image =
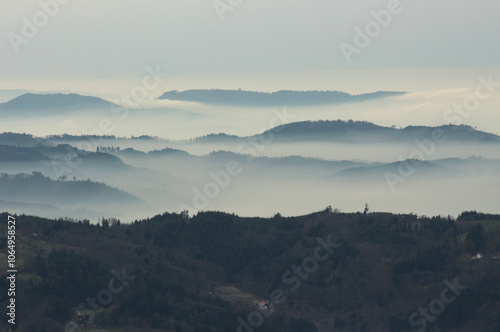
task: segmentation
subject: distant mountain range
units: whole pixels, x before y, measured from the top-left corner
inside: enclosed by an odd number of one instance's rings
[[[405,94],[405,92],[397,92],[381,91],[357,95],[352,95],[344,92],[336,91],[302,91],[282,90],[275,92],[260,92],[240,90],[229,90],[213,89],[209,90],[188,90],[179,92],[175,90],[166,92],[158,98],[177,101],[182,101],[197,102],[209,104],[248,106],[298,106],[317,105],[332,104],[348,102],[356,102]]]
[[[326,121],[306,121],[290,123],[278,126],[268,130],[261,134],[244,137],[222,133],[216,134],[212,133],[204,136],[193,138],[185,142],[190,144],[207,143],[219,144],[224,143],[240,143],[252,139],[262,140],[269,143],[315,142],[313,141],[347,143],[394,143],[409,142],[413,143],[417,140],[433,139],[436,135],[448,143],[500,143],[500,136],[475,129],[467,125],[445,125],[433,127],[429,126],[409,126],[402,128],[380,126],[366,121],[358,121],[328,120]],[[63,142],[76,141],[87,138],[117,139],[114,135],[102,136],[77,136],[67,135],[38,138],[28,134],[0,133],[0,144],[4,144],[24,146],[31,146],[45,142]],[[146,139],[153,142],[164,140],[157,137],[147,136],[141,136],[130,139]]]
[[[26,93],[4,103],[0,103],[0,115],[8,116],[29,115],[38,115],[43,116],[65,114],[65,113],[82,111],[86,112],[93,111],[99,112],[113,110],[122,106],[116,104],[97,97],[80,95],[72,93],[68,94],[59,93],[51,94],[42,94]],[[203,115],[193,112],[175,108],[163,107],[157,107],[155,108],[136,108],[132,109],[131,115],[141,116],[160,116],[165,115],[172,116],[199,117]]]
[[[217,144],[226,143],[240,143],[252,139],[262,140],[268,143],[312,142],[316,141],[325,142],[352,143],[392,143],[409,142],[413,143],[417,140],[433,139],[438,134],[439,138],[448,143],[500,143],[500,136],[475,129],[467,125],[445,125],[433,127],[429,126],[409,126],[402,128],[380,126],[366,121],[358,121],[328,120],[326,121],[306,121],[290,123],[278,126],[268,130],[263,133],[244,137],[222,133],[214,134],[214,133],[194,138],[183,142],[188,144],[209,143]],[[63,142],[76,141],[87,138],[118,139],[114,135],[102,136],[77,136],[67,135],[38,138],[28,134],[0,133],[0,144],[4,144],[24,146],[31,146],[45,142]],[[130,138],[154,141],[176,142],[149,136],[143,136]]]
[[[229,143],[243,140],[265,138],[265,142],[290,142],[321,141],[351,143],[372,143],[381,142],[385,143],[412,142],[416,140],[432,139],[436,135],[447,142],[490,143],[500,143],[500,136],[480,131],[466,125],[445,125],[436,127],[420,126],[409,126],[401,129],[376,125],[365,121],[348,121],[336,120],[334,121],[305,121],[286,124],[275,127],[261,134],[245,137],[223,134],[211,134],[194,139],[195,142],[204,143]]]
[[[250,106],[299,106],[333,104],[348,102],[356,102],[405,94],[405,92],[389,92],[385,91],[356,95],[338,91],[293,91],[283,90],[270,93],[239,90],[189,90],[180,92],[176,91],[166,92],[157,99],[198,102],[210,104]],[[65,94],[61,93],[45,94],[26,93],[4,103],[0,103],[0,114],[15,114],[20,111],[34,113],[43,110],[59,111],[63,112],[69,110],[84,110],[107,109],[121,106],[97,97],[80,95],[73,93]],[[157,108],[155,109],[144,109],[150,112],[175,112],[183,114],[187,111],[169,108]]]
[[[398,161],[398,149],[417,147],[410,139],[429,140],[434,130],[440,130],[451,137],[455,132],[462,141],[448,140],[455,143],[454,149],[466,149],[480,154],[485,150],[498,151],[498,145],[484,142],[492,142],[491,136],[468,127],[445,126],[436,128],[422,127],[409,127],[401,129],[383,127],[368,123],[327,121],[319,123],[309,122],[285,125],[273,134],[276,142],[290,142],[274,146],[275,150],[287,150],[290,146],[305,145],[313,147],[316,143],[300,143],[308,139],[333,139],[331,146],[339,142],[335,130],[350,136],[357,132],[364,136],[364,143],[341,145],[340,149],[362,149],[362,160],[337,155],[336,160],[310,158],[282,153],[283,157],[263,156],[254,155],[251,149],[236,150],[228,145],[203,145],[194,141],[171,141],[148,137],[137,139],[109,136],[91,136],[101,144],[95,147],[95,152],[78,149],[78,142],[90,140],[90,136],[54,136],[39,138],[24,134],[0,133],[0,186],[5,195],[0,194],[0,204],[13,210],[55,216],[83,217],[90,215],[94,217],[114,216],[131,220],[141,214],[177,209],[180,204],[191,204],[201,190],[206,193],[207,183],[221,183],[220,199],[244,211],[238,203],[254,197],[263,197],[259,204],[269,197],[280,197],[280,193],[287,192],[286,200],[295,199],[301,202],[308,197],[308,192],[326,193],[311,199],[326,203],[333,199],[337,202],[343,198],[328,195],[356,189],[356,185],[376,191],[382,195],[391,195],[390,188],[396,187],[388,182],[387,174],[398,178],[397,186],[411,189],[413,185],[438,186],[437,181],[446,185],[450,181],[456,181],[457,188],[468,188],[471,183],[480,187],[486,180],[492,191],[481,194],[482,199],[498,197],[496,182],[500,173],[500,160],[496,157],[489,158],[473,157],[465,159],[453,158],[440,159],[442,154],[401,155],[408,159]],[[231,142],[259,142],[258,136],[246,137],[211,135],[215,138],[225,137]],[[224,175],[230,165],[240,165],[241,175],[229,178]],[[370,145],[376,136],[387,144]],[[331,145],[317,140],[319,149]],[[206,147],[216,152],[196,153]],[[411,176],[402,176],[409,170]],[[225,181],[231,185],[223,188]],[[465,136],[472,144],[465,143]],[[384,149],[392,151],[388,156]],[[425,194],[432,193],[431,188]],[[313,136],[316,131],[320,136]]]
[[[68,108],[75,109],[100,109],[114,107],[119,107],[117,105],[97,97],[87,96],[72,93],[70,94],[40,94],[26,93],[11,100],[5,103],[0,103],[0,114],[7,111],[21,111],[52,110],[61,109],[59,110],[64,110]]]

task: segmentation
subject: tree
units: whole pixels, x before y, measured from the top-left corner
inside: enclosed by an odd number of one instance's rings
[[[475,247],[476,250],[480,251],[484,249],[486,244],[486,240],[484,228],[481,224],[477,224],[467,235],[465,240],[474,243]]]
[[[189,222],[189,214],[188,210],[183,210],[181,213],[181,215],[186,222]]]

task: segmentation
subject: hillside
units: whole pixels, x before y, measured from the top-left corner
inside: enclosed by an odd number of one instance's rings
[[[3,132],[5,133],[0,133],[0,144],[5,145],[28,146],[33,146],[38,144],[44,139],[37,138],[30,134],[27,134],[23,133],[23,134],[8,132]]]
[[[2,188],[0,195],[0,199],[41,203],[48,203],[56,201],[72,206],[78,205],[84,201],[88,204],[94,204],[106,202],[115,204],[119,203],[128,204],[141,202],[136,198],[129,194],[101,183],[90,181],[56,181],[42,175],[43,174],[34,171],[32,175],[22,174],[11,175],[3,174],[0,177],[0,185]]]
[[[150,206],[132,194],[110,186],[104,183],[88,180],[72,180],[63,175],[58,181],[45,176],[41,172],[33,171],[31,175],[22,173],[10,175],[5,173],[0,173],[0,200],[5,202],[5,206],[10,206],[27,213],[36,213],[40,206],[45,206],[47,215],[54,216],[79,216],[86,215],[90,218],[96,218],[103,215],[120,217],[140,209],[146,209]],[[51,207],[54,211],[47,212]]]
[[[247,218],[216,212],[204,212],[192,217],[167,213],[126,225],[114,220],[103,220],[100,225],[17,215],[17,245],[24,249],[19,252],[18,331],[58,331],[71,321],[81,327],[97,326],[115,331],[233,331],[249,317],[266,317],[255,324],[255,331],[414,331],[425,326],[428,331],[494,331],[500,316],[500,294],[497,289],[500,279],[500,216],[469,212],[463,213],[457,220],[441,217],[432,218],[384,213],[345,214],[329,209],[301,217]],[[109,302],[93,307],[81,303],[100,295],[118,273],[125,276]],[[447,285],[460,284],[446,293],[448,300],[441,311],[432,310],[428,321],[418,312],[419,308],[426,308],[442,295]],[[271,309],[256,310],[255,302],[274,298]],[[6,283],[1,283],[0,301],[4,306],[6,298]],[[0,222],[6,227],[7,214],[0,214]],[[481,259],[472,259],[480,251]]]
[[[405,92],[394,92],[380,91],[372,93],[353,95],[344,92],[336,91],[302,91],[282,90],[270,93],[266,92],[262,92],[239,90],[230,90],[213,89],[209,90],[204,90],[168,91],[161,95],[158,99],[165,99],[169,100],[197,102],[209,104],[251,106],[298,106],[317,105],[332,104],[348,102],[358,102],[373,99],[401,95]]]

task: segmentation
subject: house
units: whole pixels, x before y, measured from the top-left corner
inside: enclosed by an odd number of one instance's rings
[[[475,254],[477,255],[472,256],[472,259],[475,260],[482,259],[480,258],[485,257],[479,253]]]
[[[270,308],[270,302],[268,301],[258,301],[260,302],[256,302],[256,305],[258,309],[263,310],[269,310]]]

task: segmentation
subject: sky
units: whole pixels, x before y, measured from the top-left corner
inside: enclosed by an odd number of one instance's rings
[[[389,1],[343,0],[329,1],[307,0],[192,0],[188,1],[172,0],[43,0],[37,1],[1,0],[0,5],[0,89],[67,90],[103,94],[127,91],[147,73],[146,67],[161,69],[156,74],[164,78],[161,88],[165,89],[214,88],[241,88],[266,91],[284,88],[299,89],[331,89],[357,93],[378,90],[421,90],[427,88],[463,88],[474,84],[477,76],[497,70],[500,62],[499,23],[500,2],[496,0],[413,0]],[[34,33],[29,28],[31,24],[38,30]]]
[[[294,121],[351,119],[401,128],[411,125],[438,126],[449,123],[470,125],[480,130],[500,135],[498,111],[500,107],[500,24],[498,19],[500,1],[494,0],[197,0],[0,0],[0,103],[26,92],[71,92],[100,97],[127,107],[123,99],[132,97],[139,107],[172,107],[181,112],[149,116],[136,110],[123,119],[109,109],[104,113],[65,114],[28,118],[0,118],[0,132],[24,132],[39,136],[68,133],[73,135],[102,134],[100,121],[111,119],[114,130],[104,133],[123,137],[150,135],[176,140],[183,140],[212,133],[224,133],[245,136],[268,131],[275,110],[268,108],[248,108],[157,100],[165,91],[210,88],[264,91],[293,90],[336,90],[357,94],[379,91],[405,91],[409,94],[368,102],[310,107],[288,107]],[[401,196],[406,202],[396,202],[382,195],[374,195],[363,187],[361,199],[357,189],[351,196],[342,191],[334,192],[346,202],[341,209],[355,209],[367,200],[382,208],[398,206],[406,212],[413,211],[411,196]],[[345,158],[356,158],[353,151],[342,146],[339,150],[295,145],[289,151],[278,145],[267,153],[286,153],[325,158],[342,158],[338,151],[352,153]],[[461,201],[442,204],[441,197],[447,197],[443,190],[451,190],[448,183],[433,191],[439,198],[424,205],[450,211],[450,206],[469,206]],[[461,146],[442,157],[467,157],[473,154],[498,158],[498,151],[463,150]],[[298,202],[285,201],[281,212],[301,206]],[[498,188],[495,182],[476,187],[482,192],[489,187]],[[479,203],[464,196],[473,209],[480,209]],[[318,197],[309,195],[308,212]],[[379,149],[362,146],[368,152],[380,155]],[[407,157],[416,147],[410,146],[401,156]],[[266,200],[263,208],[277,210]],[[390,150],[390,161],[400,157]],[[144,96],[134,97],[136,91],[146,91]],[[204,154],[210,151],[189,151]],[[327,192],[322,198],[330,200]]]

